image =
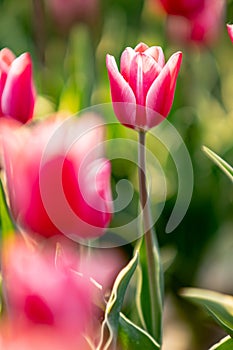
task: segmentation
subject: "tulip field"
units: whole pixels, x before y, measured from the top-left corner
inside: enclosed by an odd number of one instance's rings
[[[21,0],[0,0],[0,350],[233,350],[233,137],[233,0]]]

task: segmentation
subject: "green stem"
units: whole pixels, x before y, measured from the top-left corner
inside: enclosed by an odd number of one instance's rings
[[[162,298],[163,284],[161,270],[161,264],[160,259],[159,248],[156,235],[153,230],[153,226],[151,223],[151,216],[148,192],[147,193],[146,176],[146,166],[145,143],[145,132],[141,131],[139,134],[138,165],[139,185],[140,199],[141,205],[143,212],[144,236],[146,249],[147,263],[149,286],[150,298],[151,314],[152,334],[157,341],[161,344],[161,334],[162,312]]]

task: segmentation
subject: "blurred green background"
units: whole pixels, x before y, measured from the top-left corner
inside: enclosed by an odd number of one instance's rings
[[[157,148],[148,141],[148,146],[160,161],[166,176],[168,190],[165,207],[156,225],[160,245],[163,251],[171,251],[175,257],[165,276],[167,298],[165,303],[164,340],[164,350],[203,350],[220,338],[222,333],[204,311],[177,296],[180,288],[188,286],[203,287],[229,294],[233,294],[232,268],[233,264],[233,194],[231,181],[203,154],[202,146],[206,145],[231,164],[233,164],[233,47],[226,30],[226,23],[233,21],[233,0],[226,1],[226,13],[220,27],[218,39],[211,45],[187,45],[170,41],[166,32],[166,15],[156,4],[156,0],[117,0],[81,1],[77,13],[67,11],[55,12],[51,5],[52,1],[38,0],[26,1],[0,0],[0,48],[8,47],[17,55],[28,50],[32,56],[34,67],[34,74],[38,96],[35,114],[37,118],[43,118],[56,111],[66,111],[71,114],[93,105],[111,102],[105,59],[107,53],[114,55],[119,63],[120,54],[126,46],[134,47],[141,40],[150,46],[157,45],[162,46],[167,60],[172,53],[179,50],[183,51],[183,61],[178,80],[174,103],[169,119],[182,137],[189,151],[194,171],[194,186],[192,199],[188,211],[181,224],[170,234],[165,234],[165,228],[176,199],[177,187],[176,169],[166,150],[159,144]],[[126,178],[135,183],[136,167],[120,159],[113,162],[113,184],[121,179]],[[135,187],[135,195],[131,204],[115,218],[114,224],[123,222],[126,216],[132,217],[137,209],[138,193]],[[115,130],[109,130],[111,137],[135,138],[135,133],[119,125]],[[128,246],[123,248],[130,254],[132,247]],[[154,192],[155,206],[159,200]],[[68,7],[71,1],[63,1]]]

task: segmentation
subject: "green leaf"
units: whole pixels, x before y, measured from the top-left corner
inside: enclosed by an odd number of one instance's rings
[[[154,261],[154,265],[156,285],[155,305],[156,309],[152,310],[150,302],[149,279],[147,265],[146,250],[145,241],[143,240],[140,247],[140,259],[137,270],[138,276],[137,281],[136,300],[136,304],[139,318],[142,326],[148,333],[153,334],[152,319],[152,312],[154,312],[156,321],[157,335],[153,335],[159,343],[161,339],[162,329],[162,321],[163,297],[163,271],[159,254],[156,244],[155,243],[153,249]]]
[[[156,350],[160,349],[160,345],[144,330],[136,325],[132,322],[124,315],[120,312],[119,334],[119,338],[122,349],[127,350],[133,350],[131,349],[138,350],[144,349],[149,350]]]
[[[106,306],[105,315],[104,321],[103,321],[101,333],[101,338],[97,350],[105,350],[115,348],[117,342],[120,313],[123,303],[125,294],[131,278],[135,271],[138,263],[138,252],[137,250],[130,262],[121,270],[116,279],[108,302]],[[107,339],[106,338],[106,333],[109,333]]]
[[[221,341],[210,348],[209,350],[232,350],[233,348],[233,339],[229,336],[225,337],[221,340]]]
[[[181,295],[205,307],[209,311],[212,316],[229,335],[233,338],[233,296],[223,294],[208,290],[191,288],[186,288],[181,291]]]
[[[232,182],[233,182],[233,169],[228,163],[215,153],[211,150],[205,146],[203,146],[203,150],[210,159],[217,164],[222,171],[229,177]]]
[[[1,231],[2,238],[3,240],[10,236],[14,231],[15,228],[9,213],[5,197],[3,187],[1,180],[0,181],[0,209],[1,227]]]

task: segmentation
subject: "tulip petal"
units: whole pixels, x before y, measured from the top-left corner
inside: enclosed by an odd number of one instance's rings
[[[7,48],[5,48],[0,51],[0,99],[2,95],[2,94],[5,84],[8,72],[12,63],[15,58],[14,54]],[[0,116],[3,116],[3,113],[1,109],[1,102],[0,104]]]
[[[146,46],[146,44],[142,42],[140,43],[135,47],[134,51],[136,52],[140,52],[141,53],[145,52],[145,50],[147,50],[149,48],[147,44]]]
[[[130,69],[131,62],[133,58],[136,54],[134,50],[131,48],[129,47],[125,49],[121,56],[120,65],[120,72],[121,74],[127,82],[129,81]]]
[[[136,112],[136,99],[134,95],[133,91],[129,85],[120,73],[116,64],[115,59],[112,55],[107,55],[106,59],[106,63],[110,82],[111,93],[114,111],[117,117],[121,123],[130,127],[134,127],[135,118]]]
[[[9,69],[10,65],[11,65],[15,58],[15,56],[12,51],[7,48],[3,48],[0,52],[0,69],[1,73],[3,72],[7,73]]]
[[[229,25],[231,24],[227,24],[227,28],[229,36],[232,42],[233,42],[233,24]]]
[[[156,79],[160,72],[161,68],[154,59],[150,56],[146,55],[142,53],[139,53],[133,57],[130,68],[130,75],[129,84],[134,92],[136,99],[137,104],[144,106],[145,104],[146,96],[149,89],[154,80]]]
[[[149,48],[144,52],[147,55],[152,56],[159,65],[161,67],[163,67],[165,63],[165,60],[162,48],[158,46],[153,46]]]
[[[98,232],[98,237],[100,234],[100,227],[104,228],[107,227],[111,219],[113,210],[112,203],[111,188],[110,184],[111,172],[111,167],[110,163],[107,159],[101,158],[96,160],[90,164],[83,163],[83,165],[79,171],[78,177],[80,195],[79,193],[79,208],[78,213],[80,218],[85,222],[96,227],[96,232]],[[92,235],[94,238],[94,233]],[[104,233],[104,230],[101,232]]]
[[[7,77],[2,95],[1,105],[3,114],[11,117],[20,121],[24,123],[31,119],[33,114],[35,99],[35,92],[32,80],[32,65],[29,53],[24,53],[13,61],[10,67]]]
[[[147,122],[152,126],[158,124],[156,120],[155,121],[151,120],[153,117],[153,113],[151,113],[151,109],[152,110],[158,113],[165,118],[170,111],[174,97],[176,82],[182,59],[182,52],[178,52],[173,54],[168,61],[157,78],[151,86],[148,92],[146,100],[146,107],[149,107],[147,118]]]

